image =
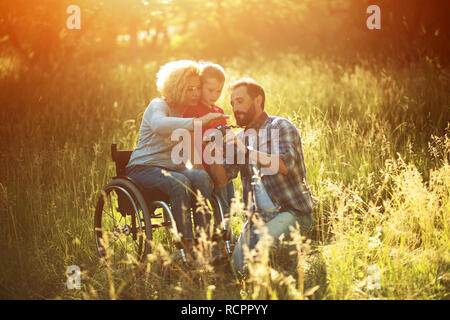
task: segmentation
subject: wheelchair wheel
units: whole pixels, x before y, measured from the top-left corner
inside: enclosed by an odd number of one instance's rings
[[[131,182],[126,179],[120,178],[116,178],[104,187],[97,202],[94,220],[94,230],[97,248],[100,255],[112,270],[117,270],[130,263],[142,261],[151,251],[149,242],[152,238],[152,226],[149,211],[144,198],[138,188]]]
[[[170,208],[166,202],[162,201],[154,201],[149,205],[151,214],[150,215],[152,221],[152,237],[155,242],[161,244],[167,252],[172,253],[177,249],[181,248],[180,243],[181,240],[177,228],[175,221]]]
[[[181,266],[187,262],[184,250],[181,244],[181,241],[174,218],[168,204],[163,201],[154,201],[149,205],[150,209],[152,222],[152,235],[155,245],[160,246],[161,250],[156,250],[160,258],[152,264],[155,273],[159,274],[164,281],[168,281],[173,276],[172,274],[173,270],[178,270]]]
[[[214,224],[216,235],[216,239],[225,243],[225,249],[228,254],[232,254],[232,240],[234,237],[230,227],[229,222],[225,220],[224,213],[218,197],[213,195],[211,204],[213,209],[214,219]]]

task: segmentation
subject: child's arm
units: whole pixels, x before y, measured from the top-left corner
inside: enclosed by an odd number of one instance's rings
[[[210,165],[210,172],[209,172],[216,186],[220,188],[227,185],[229,181],[228,177],[224,168],[222,164],[218,164],[214,163]]]

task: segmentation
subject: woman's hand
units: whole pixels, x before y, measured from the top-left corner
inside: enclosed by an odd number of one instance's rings
[[[230,116],[225,114],[219,113],[209,113],[199,118],[194,118],[194,122],[196,120],[200,120],[202,125],[203,126],[207,126],[212,122],[221,119],[226,119],[230,117]]]

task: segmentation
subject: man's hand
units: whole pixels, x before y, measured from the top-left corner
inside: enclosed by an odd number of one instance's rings
[[[244,154],[248,152],[249,160],[254,163],[258,163],[263,167],[270,167],[273,161],[277,161],[279,165],[275,173],[280,173],[287,176],[288,172],[287,167],[286,167],[282,158],[277,154],[273,154],[273,155],[256,150],[255,149],[251,151],[247,149],[247,148],[241,139],[234,134],[231,130],[227,130],[227,133],[224,139],[225,143],[231,145],[236,145],[237,149]]]

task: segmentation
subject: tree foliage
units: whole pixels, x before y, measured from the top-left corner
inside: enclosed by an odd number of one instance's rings
[[[450,20],[447,16],[450,6],[447,0],[432,0],[424,2],[417,0],[379,0],[375,3],[365,0],[166,0],[105,0],[101,1],[83,0],[72,1],[64,0],[3,0],[0,4],[0,50],[14,52],[28,66],[36,65],[47,71],[58,70],[66,64],[88,62],[125,49],[126,55],[132,59],[149,52],[167,52],[174,51],[190,53],[195,52],[214,57],[236,55],[246,51],[296,49],[300,51],[317,53],[338,52],[364,52],[388,54],[410,59],[426,55],[439,57],[442,64],[448,64],[450,36]],[[376,4],[381,8],[382,30],[368,30],[366,26],[366,8],[371,4]],[[77,4],[81,9],[82,26],[80,30],[70,30],[66,29],[67,7],[71,4]],[[116,41],[120,34],[128,34],[122,46]]]

